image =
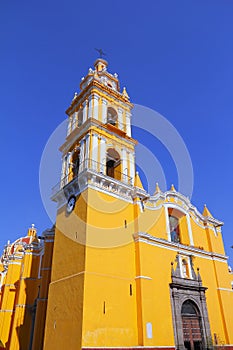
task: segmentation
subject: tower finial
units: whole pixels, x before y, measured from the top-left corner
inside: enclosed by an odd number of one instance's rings
[[[96,47],[95,49],[99,54],[100,58],[103,58],[103,56],[106,56],[106,53],[103,52],[102,48],[97,49]]]

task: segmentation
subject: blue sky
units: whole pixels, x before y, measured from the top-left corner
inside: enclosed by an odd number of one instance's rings
[[[71,0],[63,1],[10,1],[1,0],[0,5],[0,42],[1,46],[0,65],[0,114],[2,123],[0,143],[1,149],[1,224],[0,247],[3,247],[7,239],[13,240],[24,234],[31,223],[35,223],[40,232],[52,225],[41,202],[39,186],[39,168],[41,156],[45,145],[52,132],[66,117],[64,112],[78,88],[80,80],[97,57],[94,47],[101,47],[106,51],[110,71],[118,73],[122,86],[126,86],[133,102],[156,110],[169,120],[179,132],[186,144],[192,160],[194,172],[194,189],[192,202],[201,212],[205,202],[214,216],[225,222],[223,232],[227,253],[233,266],[233,238],[231,221],[233,192],[232,177],[233,124],[232,120],[233,110],[233,3],[229,0],[183,0],[147,0],[142,2],[105,0],[84,2]],[[177,185],[177,177],[163,146],[154,141],[152,147],[166,174],[167,183]]]

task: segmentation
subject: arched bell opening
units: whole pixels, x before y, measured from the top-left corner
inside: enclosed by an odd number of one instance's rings
[[[80,162],[80,150],[78,147],[73,154],[72,161],[73,166],[72,170],[73,174],[73,178],[77,176],[79,172]]]
[[[116,179],[121,180],[121,161],[119,153],[115,150],[115,149],[111,148],[107,150],[106,161],[106,175]]]
[[[118,116],[116,110],[112,107],[108,107],[107,110],[107,123],[112,125],[117,126],[118,120]]]

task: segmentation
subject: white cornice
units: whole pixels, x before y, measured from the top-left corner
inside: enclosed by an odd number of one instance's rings
[[[81,127],[77,128],[76,128],[67,136],[66,140],[63,145],[60,146],[59,150],[64,154],[66,154],[74,144],[76,142],[82,138],[89,130],[91,133],[91,127],[96,127],[102,131],[112,136],[117,136],[118,140],[119,139],[118,143],[121,144],[124,142],[128,143],[130,146],[134,147],[136,143],[136,141],[132,138],[128,136],[123,137],[113,131],[110,130],[103,124],[98,120],[94,118],[89,118]]]
[[[142,242],[171,250],[184,254],[188,252],[190,254],[201,257],[219,261],[223,262],[227,262],[228,258],[227,256],[213,252],[209,252],[192,246],[185,245],[178,243],[168,241],[164,239],[155,237],[147,233],[141,232],[133,234],[135,242]]]

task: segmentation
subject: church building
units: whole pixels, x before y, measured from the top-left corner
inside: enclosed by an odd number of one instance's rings
[[[68,126],[66,139],[61,141],[60,151],[62,155],[61,180],[52,190],[52,200],[57,203],[57,214],[55,227],[38,236],[34,227],[29,229],[27,236],[7,245],[2,256],[0,274],[1,287],[0,294],[0,338],[2,349],[17,350],[58,350],[135,349],[192,350],[220,348],[233,349],[233,293],[232,286],[233,276],[229,269],[221,232],[222,222],[213,217],[205,205],[202,213],[172,185],[170,189],[163,192],[156,183],[155,192],[151,195],[144,189],[139,175],[135,170],[135,149],[137,142],[131,135],[132,104],[125,88],[121,89],[117,74],[111,74],[108,70],[108,63],[100,57],[81,81],[79,93],[75,95],[66,112],[68,116]]]

